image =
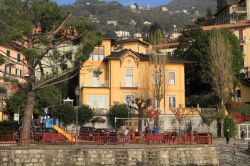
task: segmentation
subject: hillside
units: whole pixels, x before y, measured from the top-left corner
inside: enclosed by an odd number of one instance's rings
[[[100,0],[77,0],[74,5],[70,5],[64,6],[65,10],[69,11],[76,15],[89,15],[93,21],[99,24],[102,31],[105,32],[106,36],[114,36],[114,31],[124,30],[130,32],[130,34],[147,32],[149,25],[144,22],[149,22],[151,23],[156,22],[162,26],[166,33],[174,31],[173,27],[177,27],[177,30],[181,30],[184,26],[188,24],[192,24],[192,21],[197,18],[205,15],[207,9],[209,8],[215,11],[216,5],[216,0],[174,0],[164,7],[167,7],[167,10],[163,11],[161,7],[153,8],[149,10],[145,8],[140,8],[136,10],[132,11],[130,7],[121,5],[119,2],[107,2]],[[118,24],[108,24],[108,21],[113,21]]]
[[[204,14],[208,8],[215,12],[217,4],[217,0],[172,0],[167,6],[172,10],[181,10],[185,9],[189,11],[193,10],[197,10],[201,13]]]

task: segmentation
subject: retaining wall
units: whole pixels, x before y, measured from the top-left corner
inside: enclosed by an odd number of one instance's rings
[[[19,166],[26,165],[45,166],[71,166],[75,165],[92,166],[102,166],[106,165],[111,166],[148,166],[189,165],[220,165],[215,146],[204,145],[178,145],[174,146],[158,145],[127,145],[93,146],[81,145],[75,146],[31,146],[25,146],[0,147],[0,166],[14,165]]]

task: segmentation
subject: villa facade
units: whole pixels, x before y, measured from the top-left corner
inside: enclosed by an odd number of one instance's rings
[[[144,42],[134,40],[130,40],[115,42],[111,39],[104,39],[101,45],[95,48],[88,61],[84,63],[80,71],[79,84],[81,88],[80,100],[81,104],[85,104],[90,106],[97,112],[103,115],[107,113],[110,107],[116,102],[129,104],[132,98],[136,96],[146,94],[151,96],[152,92],[154,72],[154,64],[151,63],[147,52],[149,45]],[[175,108],[181,105],[185,108],[185,90],[184,67],[184,61],[176,60],[169,56],[165,65],[165,81],[164,79],[165,92],[160,104],[161,115],[171,114],[171,109]],[[120,43],[119,47],[116,46]]]

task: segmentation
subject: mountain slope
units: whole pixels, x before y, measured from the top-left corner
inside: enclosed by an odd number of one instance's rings
[[[175,10],[181,10],[183,9],[190,10],[194,9],[199,11],[199,12],[204,14],[205,13],[207,9],[211,9],[214,13],[215,12],[217,4],[217,0],[173,0],[167,5],[170,9]]]
[[[132,11],[128,6],[124,6],[117,2],[107,2],[100,0],[77,0],[74,5],[68,5],[64,6],[65,10],[66,10],[76,15],[88,15],[96,22],[100,25],[101,30],[105,32],[109,36],[114,36],[114,31],[123,30],[128,31],[132,34],[139,32],[142,33],[147,31],[149,26],[144,24],[146,22],[156,22],[161,25],[166,32],[170,32],[175,29],[172,27],[177,27],[178,31],[188,24],[192,24],[192,20],[205,15],[207,8],[211,8],[215,12],[215,0],[173,0],[167,5],[168,11],[162,11],[162,7],[159,7],[148,10],[145,9],[141,10]],[[107,21],[116,21],[118,25],[108,25]]]

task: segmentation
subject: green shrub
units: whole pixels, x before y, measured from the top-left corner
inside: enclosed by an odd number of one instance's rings
[[[19,128],[18,123],[19,122],[13,121],[2,121],[4,122],[0,122],[0,131],[18,131]]]
[[[56,113],[60,120],[66,128],[66,126],[72,124],[75,120],[76,116],[75,118],[75,111],[73,105],[69,103],[65,104],[62,106],[58,108]]]
[[[7,92],[6,88],[0,86],[0,94],[5,94]]]
[[[241,115],[246,115],[250,114],[250,104],[245,104],[241,107],[239,107],[241,108],[237,111],[240,112]]]
[[[128,106],[125,104],[115,103],[111,108],[108,114],[108,120],[110,125],[114,128],[120,128],[123,124],[124,126],[124,120],[117,120],[116,124],[115,121],[115,117],[120,118],[127,118],[128,116]]]
[[[91,108],[87,105],[83,105],[77,110],[78,112],[78,123],[81,125],[83,125],[88,122],[93,118],[94,113]]]
[[[229,128],[229,136],[230,138],[234,138],[236,136],[237,132],[237,126],[235,122],[227,116],[224,118],[224,135],[226,136],[227,131]]]

